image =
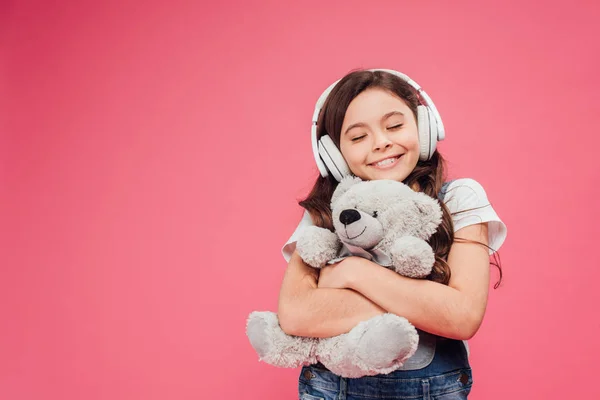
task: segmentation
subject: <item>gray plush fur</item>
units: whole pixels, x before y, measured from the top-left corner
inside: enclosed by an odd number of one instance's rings
[[[402,183],[391,180],[364,181],[354,177],[345,177],[332,195],[331,206],[335,232],[313,226],[306,228],[297,241],[296,249],[304,262],[315,268],[321,268],[339,255],[342,247],[364,249],[373,254],[378,253],[391,260],[387,267],[402,275],[414,278],[422,278],[429,275],[435,260],[433,251],[426,241],[434,234],[442,220],[442,211],[437,201],[423,193],[416,192]],[[361,322],[347,333],[329,338],[310,338],[287,335],[280,328],[276,314],[271,312],[252,312],[248,318],[246,332],[260,359],[272,365],[282,367],[296,367],[320,362],[331,371],[341,376],[349,378],[388,373],[400,368],[415,352],[418,344],[418,335],[414,326],[404,318],[388,313]]]

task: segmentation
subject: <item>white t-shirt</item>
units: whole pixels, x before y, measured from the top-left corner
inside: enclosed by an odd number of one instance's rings
[[[490,256],[502,246],[507,234],[507,229],[489,202],[484,189],[477,181],[469,178],[463,178],[448,182],[442,186],[439,196],[440,200],[444,201],[452,217],[455,233],[466,226],[487,222],[488,224],[488,245],[492,250],[489,251]],[[297,238],[305,227],[314,225],[309,213],[306,210],[301,220],[291,236],[282,248],[282,253],[284,258],[288,263],[295,249]],[[470,210],[463,212],[459,211]]]

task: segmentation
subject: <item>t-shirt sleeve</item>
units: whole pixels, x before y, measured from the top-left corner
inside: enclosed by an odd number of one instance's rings
[[[500,248],[507,236],[507,228],[490,203],[488,199],[485,191],[479,183],[472,179],[464,178],[451,181],[444,185],[441,194],[444,202],[452,215],[455,232],[467,226],[487,222],[488,224],[488,246],[490,247],[489,254],[491,255]]]
[[[285,260],[289,263],[291,256],[295,250],[297,240],[300,234],[305,227],[314,225],[311,218],[309,213],[305,210],[303,216],[295,230],[291,236],[282,248],[282,253]]]

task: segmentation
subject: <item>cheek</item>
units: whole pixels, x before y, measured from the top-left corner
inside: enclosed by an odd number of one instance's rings
[[[420,146],[419,142],[418,133],[417,133],[412,140],[413,146],[418,152]]]
[[[340,147],[343,156],[347,163],[350,167],[358,165],[364,163],[364,150],[361,149],[362,146],[359,144],[353,144],[341,143]]]
[[[420,147],[418,138],[418,134],[416,131],[410,135],[406,135],[402,140],[398,142],[401,146],[405,148],[408,153],[405,158],[405,163],[410,169],[414,169],[419,161]]]
[[[403,139],[403,145],[408,149],[414,150],[415,149],[419,150],[419,142],[418,133],[415,129],[410,135],[406,135]]]

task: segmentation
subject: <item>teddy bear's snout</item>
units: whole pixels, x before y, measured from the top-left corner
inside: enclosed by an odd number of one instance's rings
[[[361,219],[361,214],[356,210],[352,209],[348,209],[343,211],[342,211],[339,218],[341,223],[345,225],[348,225],[353,223]]]

